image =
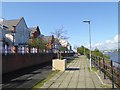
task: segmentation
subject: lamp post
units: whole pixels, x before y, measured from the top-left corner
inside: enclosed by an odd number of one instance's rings
[[[82,22],[87,23],[89,24],[89,37],[90,49],[90,72],[91,70],[91,34],[90,25],[90,20],[86,20]]]

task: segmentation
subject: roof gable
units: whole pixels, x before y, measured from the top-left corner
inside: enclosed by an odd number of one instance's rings
[[[8,30],[14,30],[14,28],[12,27],[17,26],[20,22],[23,19],[24,20],[24,18],[23,17],[19,19],[13,19],[13,20],[3,20],[1,24],[5,26],[8,27]],[[26,24],[26,23],[25,23]],[[27,25],[26,26],[27,26]]]
[[[17,19],[15,20],[4,20],[2,24],[8,27],[10,31],[11,30],[12,30],[14,25],[15,27],[19,22],[21,20]]]
[[[37,31],[39,31],[39,34],[41,34],[39,27],[37,26],[38,27],[33,27],[29,28],[29,30],[31,34]]]
[[[47,42],[51,41],[52,40],[52,36],[43,36],[42,39]]]

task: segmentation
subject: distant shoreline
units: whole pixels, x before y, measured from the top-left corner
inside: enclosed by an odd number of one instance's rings
[[[107,52],[104,54],[109,55],[110,55],[110,60],[117,61],[115,62],[120,62],[120,52],[114,51],[116,52]],[[118,54],[119,54],[119,55],[118,56]]]

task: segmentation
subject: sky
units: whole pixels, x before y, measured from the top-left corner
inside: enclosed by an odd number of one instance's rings
[[[97,48],[101,50],[113,49],[117,48],[118,38],[118,3],[116,2],[3,2],[2,5],[2,17],[6,19],[6,20],[15,19],[19,19],[20,17],[24,17],[26,22],[29,28],[30,27],[39,26],[41,30],[41,33],[45,35],[51,35],[51,32],[53,32],[57,29],[59,29],[64,26],[64,30],[68,33],[63,35],[69,37],[68,40],[71,43],[72,47],[77,46],[86,45],[84,46],[89,47],[89,30],[88,25],[87,23],[83,23],[83,20],[90,20],[91,22],[91,35],[92,49]]]

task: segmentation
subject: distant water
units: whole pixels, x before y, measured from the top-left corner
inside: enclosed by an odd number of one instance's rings
[[[106,54],[106,55],[110,55],[110,60],[112,60],[112,61],[120,63],[120,51],[119,53],[117,52],[109,52],[107,53]],[[117,66],[115,62],[114,64],[116,66]],[[119,63],[119,65],[120,65],[120,64]]]

